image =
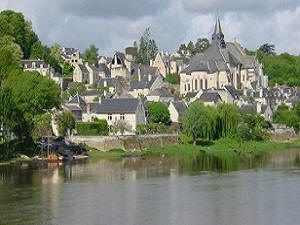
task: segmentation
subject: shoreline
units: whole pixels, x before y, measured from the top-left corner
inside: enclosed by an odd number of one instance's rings
[[[256,156],[256,155],[269,153],[273,151],[284,150],[290,148],[300,148],[300,138],[295,139],[288,141],[283,142],[271,140],[273,141],[253,142],[255,141],[240,142],[234,139],[227,138],[223,139],[220,139],[216,141],[203,143],[199,145],[185,144],[181,144],[171,145],[160,147],[152,147],[138,151],[126,151],[119,149],[112,149],[108,151],[103,151],[85,146],[87,148],[89,156],[89,160],[110,159],[118,159],[134,157],[141,157],[145,158],[154,157],[176,157],[191,156],[196,155],[201,153],[205,154],[209,154],[218,157],[223,157],[231,155],[236,156],[248,158]],[[30,158],[25,155],[23,155],[27,157],[19,157],[10,159],[6,161],[1,161],[0,166],[13,164],[21,162],[31,162],[35,160],[35,158]]]

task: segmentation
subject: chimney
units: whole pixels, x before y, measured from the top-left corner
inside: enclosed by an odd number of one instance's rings
[[[102,96],[99,96],[99,101],[98,101],[100,105],[102,102]]]
[[[152,79],[152,75],[150,73],[148,76],[148,81],[150,82]]]
[[[138,80],[140,83],[141,79],[141,72],[139,67],[138,69]]]
[[[262,111],[262,104],[259,102],[257,102],[257,112],[259,115]]]
[[[107,82],[108,81],[104,80],[104,87],[107,87]]]
[[[263,88],[261,88],[259,94],[260,98],[264,97],[263,96]]]
[[[243,95],[246,96],[247,96],[247,89],[245,87],[243,90]]]
[[[153,66],[153,60],[151,58],[150,62],[150,66]]]
[[[107,92],[104,88],[104,92],[103,95],[106,96],[107,94]]]
[[[87,114],[90,114],[91,110],[91,104],[89,104],[91,103],[87,104]]]

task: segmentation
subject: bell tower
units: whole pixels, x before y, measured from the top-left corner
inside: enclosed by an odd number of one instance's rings
[[[214,32],[212,36],[212,44],[216,45],[221,48],[226,48],[226,44],[224,40],[224,35],[222,31],[221,25],[219,17],[218,16],[216,22]]]

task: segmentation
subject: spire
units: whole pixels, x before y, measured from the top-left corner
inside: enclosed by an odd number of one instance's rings
[[[223,34],[222,31],[219,17],[218,16],[216,21],[214,33],[215,35],[222,34]]]
[[[217,44],[219,47],[224,48],[226,47],[226,44],[224,40],[224,35],[222,31],[221,25],[219,17],[218,16],[216,22],[214,32],[212,36],[212,42],[213,44]]]

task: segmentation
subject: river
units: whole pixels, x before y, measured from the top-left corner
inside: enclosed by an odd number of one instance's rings
[[[109,159],[93,160],[75,164],[68,163],[59,165],[55,164],[25,163],[17,165],[0,166],[0,225],[7,225],[39,224],[52,225],[180,225],[300,225],[300,150],[296,149],[275,152],[269,155],[263,155],[250,160],[242,159],[241,161],[212,159],[202,155],[198,157],[163,158],[108,160]]]

